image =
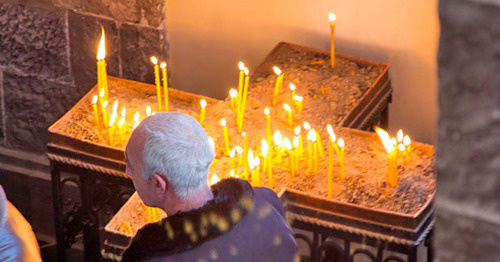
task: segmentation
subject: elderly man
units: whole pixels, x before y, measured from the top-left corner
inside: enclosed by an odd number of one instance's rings
[[[206,133],[197,121],[188,115],[180,113],[159,113],[145,119],[133,132],[126,148],[127,172],[132,177],[135,188],[146,205],[161,208],[167,213],[168,217],[157,223],[148,224],[139,231],[123,255],[123,261],[159,260],[164,261],[293,261],[297,250],[292,231],[284,216],[284,211],[280,201],[274,192],[267,188],[253,188],[247,181],[233,178],[223,180],[210,187],[207,181],[209,167],[214,157],[214,153],[208,141]]]

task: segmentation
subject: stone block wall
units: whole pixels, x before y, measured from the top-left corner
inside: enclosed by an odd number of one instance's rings
[[[441,26],[441,36],[438,56],[440,85],[439,90],[439,130],[437,156],[438,179],[437,184],[435,239],[436,261],[498,261],[500,254],[498,247],[500,240],[500,21],[500,1],[490,0],[441,0],[439,7]]]
[[[100,25],[102,24],[106,32],[108,74],[114,76],[150,83],[155,80],[149,57],[154,54],[164,60],[168,59],[168,45],[166,41],[165,8],[165,0],[2,0],[0,7],[0,146],[33,152],[44,153],[48,139],[47,128],[59,118],[96,84],[96,51],[100,35]]]

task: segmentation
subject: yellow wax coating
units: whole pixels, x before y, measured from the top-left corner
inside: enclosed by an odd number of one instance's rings
[[[168,87],[167,68],[167,64],[164,62],[163,61],[160,65],[160,66],[162,69],[163,86],[164,92],[164,98],[165,108],[165,112],[169,112],[168,93]]]
[[[249,168],[249,172],[245,172],[250,175],[249,176],[250,179],[249,180],[250,182],[255,183],[255,177],[252,176],[255,167],[254,166],[254,162],[253,164],[254,159],[252,150],[249,150],[248,153],[247,157],[247,161]]]
[[[120,141],[124,141],[124,126],[125,120],[124,118],[120,118],[119,123],[118,121],[119,131],[120,137]]]
[[[231,167],[233,172],[236,172],[236,161],[235,157],[236,153],[236,149],[234,147],[230,152],[230,159]]]
[[[262,149],[262,153],[264,157],[264,170],[267,170],[268,176],[268,178],[269,188],[273,188],[273,184],[272,167],[272,163],[271,158],[272,160],[272,154],[269,148],[270,145],[266,140],[262,139],[261,142]]]
[[[340,177],[343,182],[345,179],[345,161],[344,157],[345,153],[345,147],[344,140],[341,138],[339,138],[337,143],[340,149],[340,156],[339,160],[340,164]]]
[[[236,100],[237,106],[237,119],[239,119],[239,117],[241,106],[243,91],[243,84],[245,73],[244,71],[245,67],[243,62],[239,62],[238,64],[240,72],[239,72],[238,91]]]
[[[243,149],[239,146],[235,146],[236,153],[238,154],[238,166],[241,166],[242,164],[242,159]]]
[[[125,221],[122,221],[122,225],[121,223],[120,229],[123,229],[123,231],[125,234],[132,235],[133,233],[130,226],[129,222]]]
[[[247,68],[244,69],[245,73],[244,88],[241,106],[240,111],[238,128],[238,132],[241,133],[242,131],[243,122],[244,118],[246,102],[248,93],[249,79],[249,72]]]
[[[160,89],[160,79],[158,61],[156,57],[152,56],[151,59],[151,61],[154,65],[155,82],[157,93],[158,112],[161,112],[162,110],[161,87]]]
[[[253,178],[254,176],[254,179],[256,186],[261,186],[260,177],[260,158],[255,156],[253,164],[255,169],[252,175]]]
[[[290,179],[292,179],[295,175],[295,168],[293,158],[292,149],[292,145],[290,140],[286,137],[283,140],[283,145],[284,147],[287,151],[290,157],[289,159],[290,165],[291,174],[290,175]]]
[[[292,82],[291,84],[290,82],[289,87],[292,92],[291,99],[292,97],[291,101],[292,105],[296,104],[294,103],[296,94],[295,93],[296,87]]]
[[[108,117],[106,108],[108,104],[108,100],[104,101],[102,107],[103,123],[105,127],[106,128],[107,128],[106,124],[108,123]]]
[[[289,126],[293,126],[293,120],[292,113],[291,109],[289,105],[285,103],[286,104],[283,104],[284,109],[287,111],[288,115],[288,122]]]
[[[335,65],[335,47],[334,34],[335,28],[336,16],[332,13],[329,14],[329,19],[331,23],[330,25],[331,29],[331,34],[330,32],[331,38],[331,68],[334,69]]]
[[[296,102],[297,108],[298,113],[300,114],[302,113],[303,97],[299,96]]]
[[[294,153],[294,163],[296,174],[299,170],[298,160],[299,156],[298,151],[298,147],[300,143],[299,141],[299,137],[294,137],[293,141]]]
[[[111,145],[113,145],[114,141],[113,140],[114,127],[115,121],[115,115],[112,115],[111,119],[110,119],[108,131],[109,143]]]
[[[328,146],[328,171],[327,175],[328,185],[328,198],[330,198],[330,200],[333,196],[333,187],[332,183],[333,175],[333,144],[332,139],[329,139]]]
[[[98,61],[97,63],[98,85],[98,90],[104,90],[104,92],[103,99],[108,100],[109,95],[107,81],[106,63],[104,59],[105,59],[106,52],[105,43],[105,34],[104,29],[101,25],[101,38],[99,42],[98,50],[97,55],[96,57]]]
[[[226,152],[229,152],[230,150],[229,145],[228,134],[228,130],[226,124],[226,119],[224,118],[221,119],[221,124],[223,128],[223,132],[225,145]]]
[[[235,109],[235,99],[236,99],[238,95],[238,91],[234,89],[230,89],[229,93],[230,99],[231,109]]]
[[[266,107],[264,111],[264,112],[266,116],[266,139],[268,144],[270,145],[271,143],[271,121],[270,110]]]
[[[247,137],[246,132],[242,132],[243,140],[243,155],[244,169],[246,174],[250,173],[249,172],[248,152],[248,141]]]
[[[308,140],[308,163],[309,167],[308,170],[311,171],[313,170],[313,153],[312,144],[311,140]]]
[[[390,137],[388,133],[384,130],[376,126],[374,128],[376,132],[380,138],[388,154],[387,159],[387,171],[388,169],[387,178],[387,185],[393,188],[397,186],[398,177],[397,162],[397,150],[394,146],[393,142]],[[393,141],[396,142],[398,141]]]
[[[318,150],[319,156],[319,157],[323,157],[324,153],[324,150],[322,144],[322,140],[320,135],[319,132],[316,131],[316,135],[318,146],[319,152]]]
[[[203,127],[205,116],[206,110],[206,106],[207,104],[205,99],[201,99],[200,103],[201,109],[200,119],[200,123]]]
[[[94,95],[92,100],[92,104],[94,115],[96,121],[96,125],[99,131],[101,129],[100,127],[100,123],[99,118],[97,104],[98,96],[96,95]]]
[[[294,129],[294,131],[298,138],[298,145],[297,150],[298,148],[297,154],[297,158],[298,156],[303,157],[303,145],[302,136],[300,135],[301,129],[300,125]]]
[[[272,103],[274,107],[275,106],[277,102],[277,98],[279,94],[279,90],[281,89],[282,85],[283,74],[281,70],[278,67],[274,66],[273,69],[277,76],[276,80]]]
[[[313,155],[313,165],[315,174],[319,173],[318,172],[318,144],[317,142],[313,142],[313,148],[314,146]]]

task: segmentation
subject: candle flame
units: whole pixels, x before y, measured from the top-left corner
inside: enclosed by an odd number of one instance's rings
[[[293,91],[297,88],[296,87],[293,83],[290,83],[289,86],[290,90]]]
[[[124,118],[120,118],[119,122],[118,123],[119,127],[121,128],[125,122],[125,119]]]
[[[269,146],[266,140],[264,139],[261,140],[262,151],[262,155],[265,157],[267,157],[268,152],[269,150]]]
[[[108,101],[107,100],[103,102],[102,107],[105,108],[108,106]]]
[[[160,64],[160,68],[164,69],[165,67],[166,69],[167,64],[165,62],[161,62]]]
[[[289,105],[285,103],[286,104],[283,104],[284,109],[288,112],[292,110],[291,109]]]
[[[283,141],[282,135],[281,134],[279,130],[276,130],[273,135],[273,140],[276,146],[281,146]]]
[[[294,129],[294,131],[296,135],[300,135],[301,130],[301,126],[300,125],[298,126]]]
[[[226,119],[224,118],[222,118],[220,122],[223,127],[226,126]]]
[[[106,53],[105,48],[105,34],[103,26],[101,24],[101,29],[102,33],[101,34],[101,38],[99,42],[97,56],[96,55],[97,60],[104,60],[105,58]]]
[[[300,142],[299,137],[294,137],[293,140],[293,146],[296,148],[298,148]]]
[[[218,176],[214,173],[211,178],[210,185],[212,185],[218,183],[220,180]]]
[[[315,130],[313,129],[309,130],[309,131],[307,135],[307,139],[313,142],[317,141],[316,140],[316,135],[317,135]]]
[[[230,171],[230,176],[233,177],[235,177],[235,171],[233,170]]]
[[[238,66],[240,70],[241,71],[242,71],[246,68],[245,67],[244,63],[240,61],[239,63],[238,61]]]
[[[256,156],[253,161],[254,166],[257,168],[259,167],[260,163],[260,158],[257,156]]]
[[[264,112],[266,116],[270,114],[270,110],[266,107],[264,110]]]
[[[117,112],[118,106],[118,100],[116,100],[113,104],[112,108],[113,112]]]
[[[201,99],[200,102],[201,108],[205,108],[207,105],[207,103],[205,99]]]
[[[376,132],[380,138],[388,154],[394,151],[395,150],[394,146],[391,141],[391,139],[388,133],[384,130],[376,126],[374,128]]]
[[[211,147],[213,151],[214,153],[215,151],[215,142],[213,138],[209,136],[208,139],[209,144]]]
[[[397,144],[397,142],[396,138],[392,138],[391,141],[391,142],[393,145],[394,146],[398,145]]]
[[[139,122],[140,118],[140,116],[139,112],[137,112],[135,113],[133,118],[136,123]]]
[[[399,143],[398,148],[401,152],[404,152],[406,150],[406,146],[402,144],[400,144]]]
[[[274,72],[275,72],[278,76],[282,74],[282,72],[278,67],[274,66],[273,67]]]
[[[337,143],[340,148],[344,148],[345,144],[344,140],[342,139],[344,138],[339,138],[337,142]]]
[[[232,98],[233,98],[237,96],[238,92],[236,89],[230,89],[229,94],[231,99]]]
[[[151,107],[148,105],[146,108],[146,115],[149,116],[151,115]]]
[[[243,149],[239,146],[235,146],[235,149],[239,156],[240,155],[243,153]]]
[[[104,97],[105,91],[104,89],[101,89],[99,96],[102,98]]]
[[[402,129],[399,129],[397,133],[397,142],[401,143],[403,140],[403,133]]]
[[[292,149],[292,145],[290,139],[289,141],[288,137],[285,137],[283,140],[283,145],[287,150],[291,150]]]
[[[406,134],[403,140],[403,144],[407,147],[411,145],[411,140],[409,136],[407,135]]]
[[[234,158],[236,153],[236,149],[234,147],[230,152],[230,157],[233,158]]]
[[[246,76],[249,76],[249,69],[245,67],[244,69],[243,69]]]
[[[126,108],[122,108],[121,113],[121,115],[124,119],[126,115]]]
[[[335,144],[336,136],[331,125],[329,124],[327,124],[327,130],[330,136],[330,138],[333,144],[334,142]]]
[[[109,127],[112,127],[114,125],[116,117],[117,116],[113,114],[110,119],[109,123]]]
[[[96,95],[94,95],[92,100],[92,104],[96,104],[98,99],[98,96]]]
[[[153,64],[157,65],[158,64],[158,60],[155,56],[151,56],[151,58],[150,59]]]
[[[335,22],[336,20],[336,15],[332,13],[329,13],[329,21],[331,22]]]
[[[306,120],[303,125],[306,131],[307,131],[312,127],[310,125]]]
[[[248,152],[248,162],[250,170],[254,170],[255,166],[254,168],[254,163],[253,161],[254,159],[252,150],[250,149]]]
[[[246,132],[242,132],[241,135],[243,137],[247,136],[246,135]]]

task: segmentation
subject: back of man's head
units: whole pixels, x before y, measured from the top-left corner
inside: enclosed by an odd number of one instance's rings
[[[207,186],[207,179],[209,167],[214,158],[214,152],[208,141],[208,138],[204,130],[198,122],[190,116],[182,113],[173,113],[158,113],[143,120],[134,132],[138,131],[144,135],[143,166],[143,178],[147,180],[155,173],[163,175],[174,189],[176,194],[180,197],[186,199],[192,194],[202,189]]]

